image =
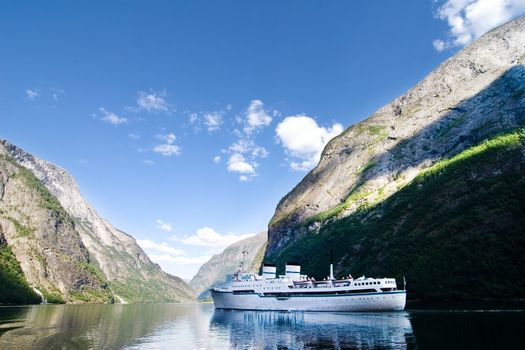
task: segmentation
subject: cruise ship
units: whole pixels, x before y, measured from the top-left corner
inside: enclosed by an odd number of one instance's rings
[[[301,268],[299,264],[286,263],[285,275],[276,276],[276,266],[268,264],[263,265],[262,274],[245,273],[241,270],[234,275],[231,282],[220,287],[212,288],[210,291],[216,308],[221,309],[254,310],[297,311],[385,311],[404,310],[406,301],[406,290],[398,290],[395,278],[367,278],[363,276],[355,279],[350,276],[337,280],[333,276],[333,266],[330,264],[330,274],[324,281],[318,281],[301,274]]]

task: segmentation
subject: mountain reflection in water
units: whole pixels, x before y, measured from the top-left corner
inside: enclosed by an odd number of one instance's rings
[[[352,349],[356,348],[375,349],[461,349],[469,348],[484,349],[514,348],[522,347],[522,330],[525,323],[525,314],[521,308],[507,311],[487,310],[415,310],[399,312],[349,313],[237,311],[215,310],[212,304],[137,304],[133,305],[43,305],[12,307],[0,307],[0,349],[196,349]]]

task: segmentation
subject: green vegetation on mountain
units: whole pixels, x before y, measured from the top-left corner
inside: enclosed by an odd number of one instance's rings
[[[347,217],[339,220],[332,219],[325,222],[321,229],[312,231],[300,239],[293,241],[266,257],[265,261],[276,263],[280,269],[287,260],[300,262],[304,271],[317,278],[328,276],[328,265],[332,254],[337,275],[352,274],[356,277],[365,274],[378,277],[395,276],[401,286],[402,277],[406,276],[409,298],[438,299],[525,298],[525,127],[495,137],[463,151],[451,158],[440,161],[422,172],[407,185],[382,202],[369,207],[364,207]]]
[[[101,303],[114,302],[104,274],[92,262],[75,228],[74,222],[58,201],[40,181],[28,170],[17,163],[15,159],[7,154],[0,147],[0,244],[0,303],[39,303],[41,299],[33,290],[32,285],[38,289],[49,303],[73,303],[84,302]]]
[[[0,239],[4,234],[31,286],[35,286],[50,300],[69,303],[82,302],[113,302],[113,292],[118,295],[117,301],[128,302],[177,302],[188,301],[193,298],[193,291],[184,281],[166,273],[156,264],[151,261],[131,236],[117,229],[98,215],[96,211],[82,196],[75,179],[63,169],[28,153],[4,140],[0,140],[0,194],[5,190],[8,195],[0,198]],[[65,275],[76,276],[78,280],[60,281]],[[50,245],[48,250],[44,245]]]
[[[58,201],[40,181],[27,169],[19,165],[15,161],[11,159],[11,163],[16,164],[18,167],[18,172],[12,177],[23,179],[26,185],[35,190],[39,194],[41,207],[57,213],[64,216],[68,215]],[[7,158],[11,158],[9,157],[5,156]]]
[[[41,299],[33,290],[29,285],[20,267],[19,263],[16,259],[10,247],[4,243],[0,243],[0,295],[2,296],[0,302],[5,303],[37,303],[41,301]]]

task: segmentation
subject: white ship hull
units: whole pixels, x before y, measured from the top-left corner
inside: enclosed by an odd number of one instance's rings
[[[318,296],[310,295],[293,296],[293,294],[284,297],[268,296],[262,295],[257,293],[253,294],[240,295],[229,292],[212,289],[211,293],[216,308],[223,309],[252,310],[297,311],[396,311],[404,309],[406,301],[406,291],[397,291],[347,294],[346,295],[336,294]]]

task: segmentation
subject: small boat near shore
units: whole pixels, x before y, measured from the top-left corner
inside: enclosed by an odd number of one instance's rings
[[[245,273],[241,270],[233,276],[231,283],[210,290],[216,308],[221,309],[255,310],[290,311],[395,311],[404,309],[406,302],[406,290],[398,290],[395,278],[367,278],[363,276],[355,279],[350,276],[337,280],[333,276],[333,267],[330,266],[331,275],[321,282],[300,273],[300,264],[286,263],[286,274],[276,277],[276,266],[267,264],[263,265],[263,274]]]

